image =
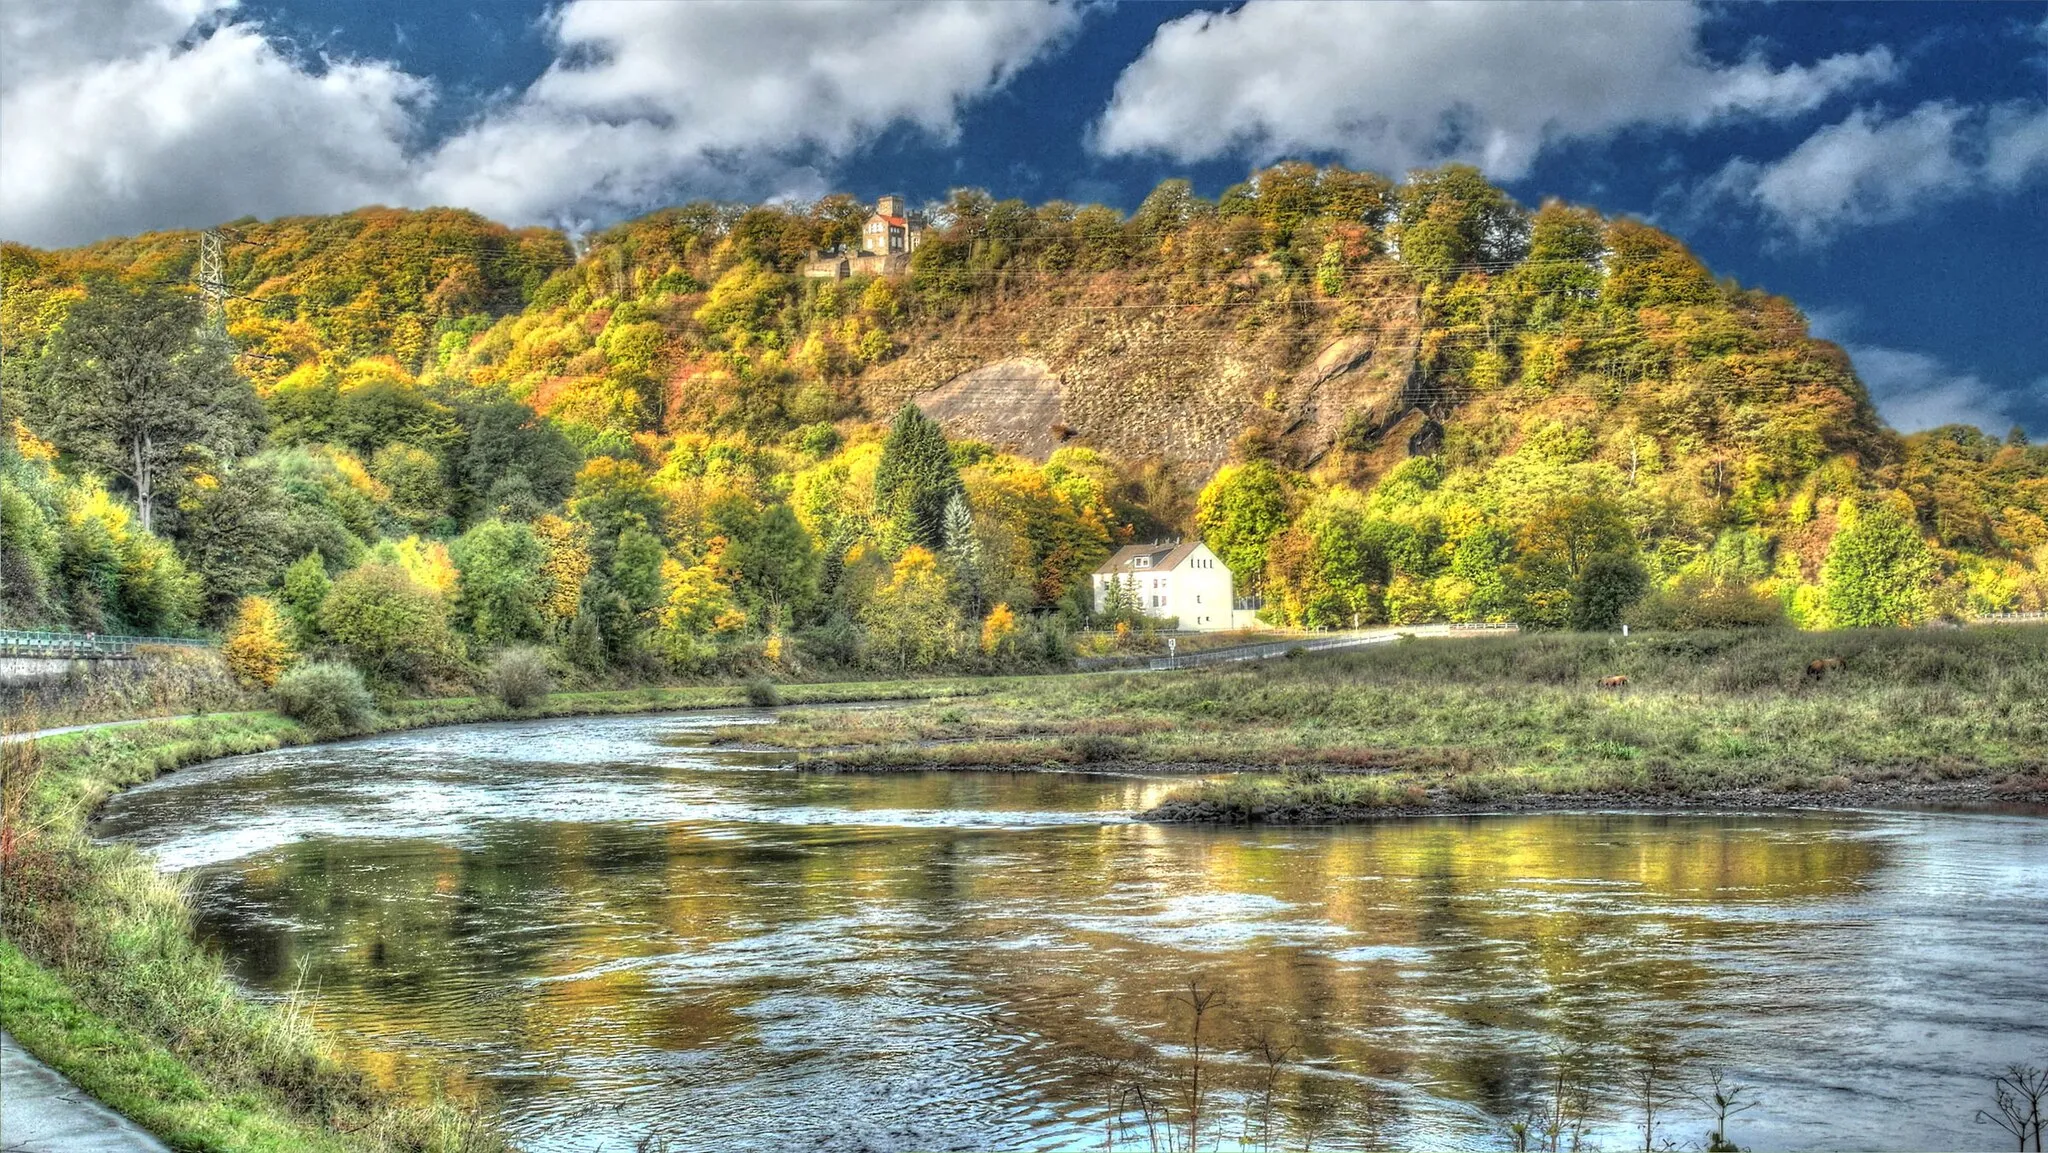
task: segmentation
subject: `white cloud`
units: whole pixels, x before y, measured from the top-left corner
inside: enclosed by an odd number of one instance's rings
[[[249,23],[203,27],[218,5],[178,1],[52,5],[15,0],[0,17],[10,48],[5,80],[0,82],[0,236],[39,243],[63,243],[175,224],[211,223],[241,215],[345,209],[389,196],[406,185],[405,146],[416,105],[430,96],[424,82],[380,63],[330,62],[318,75],[282,52]]]
[[[1326,5],[1251,0],[1235,12],[1186,16],[1162,26],[1142,55],[1122,75],[1093,135],[1093,146],[1107,154],[1158,153],[1193,162],[1242,152],[1262,161],[1289,154],[1332,152],[1357,165],[1393,170],[1444,160],[1465,160],[1509,180],[1524,174],[1546,143],[1569,139],[1602,139],[1635,125],[1698,127],[1734,116],[1785,117],[1811,110],[1837,92],[1894,77],[1897,65],[1886,48],[1776,69],[1756,57],[1728,64],[1707,59],[1698,44],[1704,13],[1694,5],[1655,3],[1435,3]]]
[[[644,206],[681,177],[718,185],[759,185],[762,176],[809,152],[844,156],[892,124],[907,122],[942,140],[952,140],[963,103],[994,90],[1075,28],[1079,9],[1067,3],[876,3],[842,0],[807,4],[570,4],[557,18],[558,61],[519,98],[443,146],[422,175],[430,196],[523,220],[568,208],[602,211]]]
[[[2017,421],[2011,398],[1997,392],[1976,375],[1953,370],[1934,357],[1921,353],[1878,346],[1844,346],[1881,415],[1897,430],[1911,432],[1953,423],[1969,424],[2000,436]]]
[[[1984,172],[1993,185],[2009,190],[2028,182],[2039,172],[2048,171],[2048,105],[2030,107],[2013,104],[1993,108],[1987,119],[1986,130],[1987,144]]]
[[[431,149],[419,140],[420,111],[434,96],[432,84],[384,61],[303,60],[223,0],[0,0],[6,64],[0,75],[0,237],[58,245],[150,228],[207,224],[239,216],[331,211],[372,203],[461,205],[518,222],[617,214],[695,192],[760,195],[816,185],[815,163],[848,154],[894,124],[907,123],[943,140],[954,136],[962,105],[997,88],[1077,27],[1080,10],[1064,0],[995,4],[838,1],[796,5],[726,3],[634,4],[572,0],[549,17],[558,59],[538,81]]]
[[[1927,103],[1906,116],[1887,121],[1871,110],[1858,109],[1842,122],[1821,128],[1781,160],[1765,165],[1745,159],[1731,160],[1706,184],[1707,197],[1754,201],[1803,240],[1814,241],[1845,225],[1882,222],[1904,217],[1922,200],[1966,178],[1967,166],[1956,150],[1955,135],[1965,110],[1945,103]]]
[[[1804,243],[1820,242],[1845,227],[1901,220],[1927,204],[1953,199],[1986,188],[2011,192],[2048,169],[2048,106],[2014,103],[1976,111],[1945,101],[1930,101],[1894,119],[1868,108],[1855,109],[1846,119],[1818,130],[1780,160],[1762,164],[1742,157],[1730,161],[1698,189],[1695,207],[1704,209],[1722,201],[1755,204]]]

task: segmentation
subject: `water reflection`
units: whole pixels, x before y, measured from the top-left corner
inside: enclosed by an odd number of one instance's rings
[[[529,1148],[594,1151],[659,1133],[678,1148],[1100,1148],[1121,1079],[1171,1093],[1187,1039],[1189,980],[1224,994],[1203,1028],[1215,1057],[1209,1134],[1228,1148],[1259,1132],[1264,1066],[1244,1052],[1261,1031],[1300,1052],[1273,1081],[1287,1143],[1501,1146],[1505,1121],[1551,1090],[1555,1059],[1612,1082],[1652,1043],[1726,1065],[1765,1097],[1734,1134],[1755,1147],[1984,1147],[1993,1135],[1970,1123],[1988,1067],[2048,1051],[2040,958],[2048,955],[2048,822],[1967,815],[1562,815],[1405,821],[1336,831],[1163,828],[1128,821],[1174,782],[1058,774],[797,775],[687,739],[731,715],[473,726],[240,758],[168,778],[116,799],[102,828],[193,874],[204,924],[241,978],[260,991],[308,987],[322,1023],[358,1037],[386,1077],[416,1076],[409,1052],[456,1057],[494,1094]],[[1705,1118],[1681,1108],[1662,1135],[1697,1141]],[[1618,1112],[1594,1136],[1614,1146],[1641,1141]],[[1148,1147],[1129,1095],[1120,1145]]]

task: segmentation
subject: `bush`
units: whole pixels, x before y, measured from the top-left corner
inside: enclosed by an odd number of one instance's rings
[[[320,625],[329,638],[345,650],[354,662],[377,678],[417,684],[428,676],[446,671],[458,663],[460,644],[449,628],[446,606],[435,592],[416,583],[399,565],[373,562],[358,567],[335,580],[320,609]]]
[[[745,690],[746,699],[749,705],[762,708],[775,707],[781,703],[779,692],[773,683],[764,679],[755,679],[747,684]]]
[[[545,700],[553,689],[549,660],[544,650],[530,647],[517,647],[502,651],[492,663],[487,679],[490,692],[507,707],[516,710],[537,705]]]
[[[1786,623],[1783,607],[1777,599],[1735,582],[1714,582],[1694,579],[1680,582],[1676,587],[1655,591],[1632,606],[1622,618],[1637,629],[1699,630],[1770,627]]]
[[[274,686],[273,693],[278,711],[321,735],[336,735],[360,729],[370,721],[374,711],[374,702],[359,671],[343,662],[320,662],[298,666],[284,673]]]

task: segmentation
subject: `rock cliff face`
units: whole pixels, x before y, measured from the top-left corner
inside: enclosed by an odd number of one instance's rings
[[[1411,292],[1390,292],[1362,308],[1353,301],[1342,312],[1324,301],[1175,303],[1155,287],[1098,281],[1089,290],[1056,298],[1018,293],[916,335],[903,355],[862,375],[860,389],[869,411],[882,413],[913,399],[951,432],[1041,459],[1063,443],[1088,444],[1125,459],[1157,458],[1193,479],[1213,473],[1248,430],[1275,440],[1300,465],[1314,465],[1344,440],[1375,441],[1409,413],[1420,337],[1419,306]]]

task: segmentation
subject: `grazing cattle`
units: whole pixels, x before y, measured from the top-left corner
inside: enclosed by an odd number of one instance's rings
[[[1615,675],[1603,678],[1598,682],[1600,687],[1604,689],[1617,689],[1629,685],[1629,678],[1624,675]]]
[[[1805,675],[1809,680],[1820,680],[1831,671],[1840,671],[1844,666],[1842,658],[1838,657],[1817,658],[1810,662],[1806,668]]]

